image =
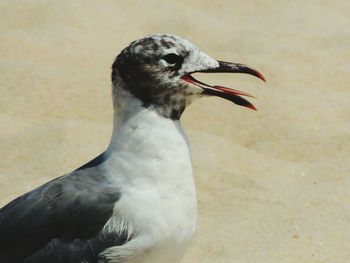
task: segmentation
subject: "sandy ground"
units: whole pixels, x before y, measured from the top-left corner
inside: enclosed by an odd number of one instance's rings
[[[111,133],[110,65],[115,55],[131,41],[146,34],[157,32],[175,33],[191,40],[215,58],[249,64],[264,72],[269,82],[265,84],[247,75],[222,75],[198,76],[204,80],[224,84],[256,94],[257,113],[215,98],[204,99],[195,103],[184,113],[183,122],[191,143],[199,198],[199,224],[197,234],[183,262],[229,262],[248,263],[295,262],[299,263],[350,262],[350,156],[350,86],[350,38],[349,1],[272,1],[146,1],[66,1],[12,1],[0,0],[0,205],[52,178],[68,172],[94,157],[106,147]]]

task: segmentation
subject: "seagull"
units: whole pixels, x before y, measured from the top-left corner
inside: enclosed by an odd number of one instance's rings
[[[220,86],[206,84],[194,78],[192,74],[197,72],[210,73],[246,73],[265,80],[263,75],[253,68],[243,64],[218,61],[210,57],[189,41],[178,36],[167,34],[154,34],[134,41],[117,56],[112,66],[112,91],[114,114],[114,124],[110,144],[104,152],[91,161],[70,173],[57,178],[17,198],[0,209],[0,262],[15,263],[19,262],[32,263],[50,262],[65,263],[174,263],[180,261],[196,229],[197,213],[197,202],[189,144],[180,122],[180,118],[186,107],[193,101],[201,97],[218,96],[239,105],[255,110],[255,106],[241,96],[251,96],[244,92]]]

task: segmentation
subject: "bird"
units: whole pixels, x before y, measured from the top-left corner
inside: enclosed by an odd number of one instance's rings
[[[0,262],[15,263],[19,262],[30,263],[36,262],[69,263],[175,263],[181,260],[195,232],[197,217],[197,198],[192,166],[189,142],[180,122],[180,118],[186,107],[200,97],[218,96],[241,106],[256,110],[255,106],[243,97],[252,95],[244,92],[217,85],[210,85],[195,79],[192,75],[197,72],[206,73],[241,73],[253,75],[265,81],[264,76],[257,70],[245,64],[226,62],[213,59],[188,40],[172,34],[151,34],[134,41],[120,52],[113,62],[111,75],[113,106],[113,130],[110,142],[105,151],[89,162],[67,174],[52,180],[15,199],[0,209]]]

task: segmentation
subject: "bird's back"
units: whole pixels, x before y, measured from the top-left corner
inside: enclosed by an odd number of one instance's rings
[[[114,205],[120,197],[120,193],[105,182],[96,168],[91,168],[89,172],[82,170],[78,170],[49,182],[14,200],[0,210],[0,262],[78,262],[82,261],[91,262],[96,262],[98,254],[105,248],[118,243],[125,243],[127,238],[125,233],[103,236],[99,235],[105,224],[113,212]]]

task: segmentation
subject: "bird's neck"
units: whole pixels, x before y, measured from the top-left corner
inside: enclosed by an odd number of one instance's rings
[[[162,144],[167,143],[171,143],[174,138],[181,137],[187,145],[187,140],[179,120],[175,120],[162,116],[156,111],[151,108],[144,107],[141,101],[133,96],[130,92],[122,88],[118,88],[116,93],[115,91],[113,95],[114,109],[114,123],[112,136],[110,144],[108,148],[109,153],[118,149],[120,150],[125,146],[124,150],[136,150],[134,149],[128,149],[129,146],[137,144],[137,143],[146,145],[148,143],[153,144],[150,146],[160,143]]]
[[[142,106],[142,102],[133,95],[127,90],[121,87],[117,88],[113,87],[113,98],[114,114],[113,118],[114,118],[113,122],[114,126],[113,129],[113,133],[122,126],[128,123],[136,116],[146,109]]]
[[[112,84],[112,89],[114,102],[114,106],[119,112],[121,108],[125,109],[125,103],[129,103],[131,101],[138,105],[141,103],[142,106],[157,112],[161,116],[175,120],[179,120],[186,107],[192,100],[195,96],[191,93],[192,97],[188,95],[181,86],[174,88],[170,88],[166,86],[158,86],[144,81],[138,82],[127,83],[119,76],[118,72],[114,72],[112,76],[113,81]],[[135,103],[135,98],[137,99]]]

